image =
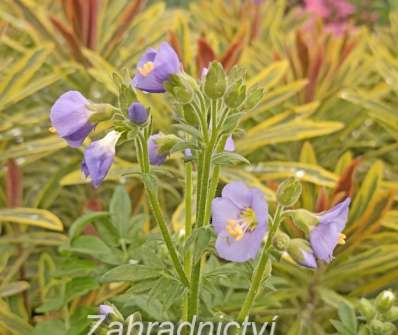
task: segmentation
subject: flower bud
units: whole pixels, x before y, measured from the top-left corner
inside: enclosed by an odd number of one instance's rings
[[[297,263],[305,267],[312,268],[317,268],[317,263],[314,254],[307,240],[299,239],[292,239],[289,244],[287,251],[289,256]]]
[[[298,209],[296,210],[292,210],[288,211],[288,213],[292,219],[295,225],[306,234],[309,235],[311,231],[319,222],[319,217],[314,214],[304,209]]]
[[[302,190],[302,186],[300,182],[298,180],[294,178],[289,178],[280,184],[278,189],[277,192],[277,199],[280,204],[285,207],[289,207],[295,204],[298,200],[301,195]]]
[[[244,101],[246,97],[246,85],[242,85],[241,81],[236,81],[228,90],[227,92],[224,100],[227,106],[231,108],[238,108]]]
[[[273,239],[273,245],[275,249],[282,252],[288,249],[290,241],[290,237],[285,233],[280,231],[276,233]]]
[[[128,117],[130,121],[137,125],[141,125],[145,124],[148,119],[148,112],[146,108],[140,103],[134,103],[129,106],[128,111]]]
[[[358,308],[358,309],[362,316],[366,318],[368,320],[370,320],[374,318],[376,314],[376,310],[372,303],[368,300],[364,298],[363,298],[359,301]]]
[[[175,144],[176,144],[181,140],[176,136],[171,134],[169,135],[164,135],[159,137],[157,141],[157,144],[159,148],[159,152],[161,155],[168,154]]]
[[[198,123],[198,119],[195,113],[193,106],[190,104],[184,104],[182,108],[184,119],[187,123],[188,124],[194,126]]]
[[[177,75],[171,75],[168,81],[163,84],[167,92],[171,94],[175,99],[178,102],[182,104],[187,104],[191,102],[193,98],[193,91],[192,84],[188,76],[184,76],[181,74]]]
[[[204,90],[207,96],[214,99],[220,98],[224,95],[226,88],[227,82],[225,73],[221,63],[217,62],[212,62],[207,73],[204,85]]]
[[[377,296],[377,297],[375,301],[376,308],[381,312],[388,312],[391,308],[393,305],[395,300],[395,296],[393,292],[387,290],[382,292]]]
[[[259,88],[255,88],[248,91],[246,100],[242,107],[242,109],[246,110],[250,110],[257,106],[257,105],[261,100],[264,94],[264,93],[263,89]]]
[[[369,327],[370,330],[372,335],[392,335],[394,332],[396,328],[395,327],[392,323],[388,322],[386,323],[376,319],[375,319],[370,322]]]
[[[385,314],[384,315],[384,319],[387,321],[394,322],[398,321],[398,307],[394,306]]]

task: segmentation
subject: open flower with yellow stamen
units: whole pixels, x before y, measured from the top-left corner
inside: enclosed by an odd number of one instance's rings
[[[215,198],[212,202],[212,223],[217,234],[216,248],[218,256],[228,261],[239,262],[244,262],[255,258],[260,248],[267,229],[268,206],[263,194],[258,188],[249,188],[242,182],[236,181],[225,186],[222,192],[222,197]]]
[[[133,87],[149,93],[163,93],[165,90],[163,83],[169,79],[171,75],[175,74],[181,71],[181,64],[177,54],[171,46],[166,41],[160,44],[159,51],[151,48],[147,50],[137,65],[137,72],[132,81]]]
[[[345,235],[341,233],[344,229],[347,222],[349,210],[349,206],[351,202],[351,198],[347,198],[330,210],[317,214],[320,223],[312,229],[310,233],[310,242],[316,258],[328,263],[332,261],[333,257],[333,251],[338,244],[345,244]]]

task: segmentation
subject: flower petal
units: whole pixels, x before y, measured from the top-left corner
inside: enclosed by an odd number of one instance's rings
[[[83,142],[88,135],[92,130],[94,127],[94,125],[88,123],[82,127],[74,133],[63,137],[71,147],[79,147]]]
[[[246,233],[242,240],[237,241],[232,238],[225,236],[225,234],[220,234],[216,241],[216,248],[218,256],[224,259],[229,261],[241,263],[256,258],[258,252],[261,247],[262,243],[266,230],[266,226],[258,226],[256,230],[250,233]]]
[[[338,243],[340,234],[343,230],[346,224],[348,217],[349,206],[351,199],[347,197],[347,199],[325,213],[320,214],[320,223],[310,232],[310,241],[316,257],[326,262],[330,262],[333,258],[333,252]]]
[[[150,136],[148,140],[148,154],[150,162],[153,165],[161,165],[166,160],[167,156],[165,155],[161,155],[159,152],[158,146],[156,142],[156,140],[160,137],[159,133],[154,135]]]
[[[242,209],[250,207],[252,202],[252,193],[250,189],[243,182],[239,181],[235,181],[225,186],[222,192],[222,197],[228,198],[230,200],[239,208],[242,210]]]
[[[212,210],[212,223],[214,227],[217,234],[219,234],[225,230],[228,221],[238,219],[240,214],[240,210],[228,199],[220,197],[213,199],[211,204]]]
[[[262,191],[256,188],[252,188],[251,190],[250,188],[252,195],[252,201],[251,206],[254,211],[256,215],[257,220],[257,224],[260,226],[267,226],[268,212],[268,205],[265,199],[264,195]]]
[[[181,64],[177,54],[173,48],[166,42],[160,44],[159,50],[154,62],[154,70],[153,72],[158,80],[162,83],[170,77],[170,75],[175,74],[181,71]]]
[[[90,113],[87,108],[88,101],[79,91],[68,91],[59,97],[51,108],[50,117],[52,125],[57,131],[57,132],[61,137],[70,136],[78,131],[88,123]]]

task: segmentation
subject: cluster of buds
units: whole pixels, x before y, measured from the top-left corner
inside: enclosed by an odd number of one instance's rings
[[[398,306],[394,306],[396,299],[395,294],[391,291],[387,290],[380,293],[375,299],[371,300],[363,298],[358,302],[357,307],[358,311],[365,323],[360,326],[359,334],[364,335],[393,335],[397,329],[394,323],[398,321]]]
[[[398,306],[394,306],[396,299],[396,295],[391,291],[387,290],[380,293],[374,300],[370,300],[363,298],[358,302],[357,308],[361,316],[366,322],[360,327],[360,335],[393,335],[397,329],[394,323],[398,321]]]

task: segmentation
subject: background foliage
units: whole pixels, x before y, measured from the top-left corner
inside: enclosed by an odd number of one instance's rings
[[[140,181],[124,174],[135,165],[135,153],[129,145],[122,146],[106,183],[96,191],[80,176],[80,152],[66,148],[65,143],[49,130],[48,113],[53,102],[64,90],[75,89],[98,101],[116,102],[117,90],[110,76],[113,72],[133,71],[138,58],[146,48],[167,39],[178,52],[186,71],[198,77],[210,60],[219,59],[227,70],[238,63],[247,70],[250,85],[264,87],[267,92],[260,104],[244,117],[241,133],[236,138],[237,151],[248,158],[253,164],[224,169],[223,182],[238,178],[262,189],[272,205],[278,183],[286,177],[295,176],[302,180],[304,189],[300,205],[312,211],[324,211],[347,194],[354,198],[346,233],[348,243],[337,250],[335,261],[327,267],[315,271],[301,269],[282,260],[274,265],[272,278],[257,301],[254,315],[259,322],[278,314],[282,320],[278,330],[280,334],[326,334],[334,332],[332,322],[341,303],[355,304],[360,297],[373,297],[384,288],[396,288],[398,277],[397,169],[398,127],[397,101],[398,73],[398,15],[395,1],[372,1],[366,9],[357,10],[352,19],[356,24],[355,31],[342,36],[331,36],[320,24],[311,30],[305,28],[306,16],[300,13],[298,2],[266,1],[258,8],[250,1],[171,1],[169,8],[162,1],[120,0],[59,1],[4,0],[0,4],[0,161],[3,167],[0,173],[0,334],[84,334],[88,325],[86,315],[93,312],[98,304],[110,300],[125,314],[140,310],[146,319],[179,319],[181,287],[177,286],[166,257],[158,257],[166,251],[151,221]],[[222,263],[211,250],[204,280],[207,290],[203,292],[204,315],[232,317],[238,312],[253,264],[237,265]],[[161,181],[161,197],[178,242],[183,218],[183,166],[173,156]],[[167,132],[176,116],[164,96],[143,96],[139,98],[150,106],[156,128]],[[367,22],[362,11],[377,13],[377,22]],[[286,229],[299,236],[292,224],[286,223]],[[122,248],[121,239],[128,239],[128,250]],[[358,8],[367,4],[357,1]]]

